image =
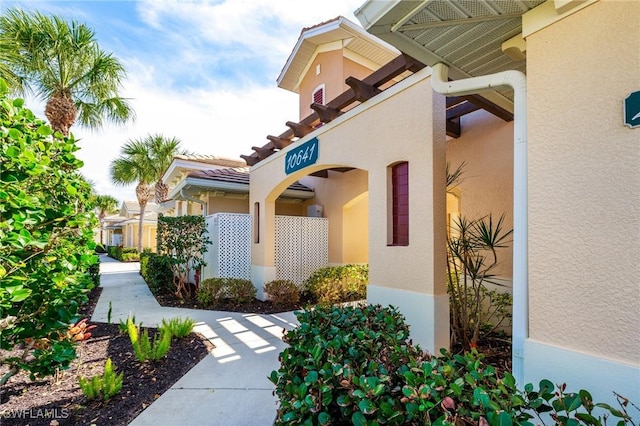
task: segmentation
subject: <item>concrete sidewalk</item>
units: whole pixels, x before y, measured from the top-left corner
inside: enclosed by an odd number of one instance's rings
[[[267,426],[273,424],[277,408],[277,399],[272,393],[274,386],[267,378],[271,371],[279,368],[278,354],[287,346],[281,340],[284,329],[290,329],[298,325],[295,315],[291,312],[271,315],[247,314],[228,312],[162,307],[158,304],[140,275],[138,263],[121,263],[102,255],[100,268],[103,291],[92,318],[96,322],[106,322],[110,301],[112,306],[111,321],[117,323],[131,315],[146,326],[157,326],[164,319],[187,316],[197,321],[195,330],[208,338],[215,346],[214,350],[136,418],[130,425],[176,426],[181,425]]]

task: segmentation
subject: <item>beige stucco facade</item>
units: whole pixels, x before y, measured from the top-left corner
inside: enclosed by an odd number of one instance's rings
[[[318,129],[313,135],[319,139],[317,163],[288,175],[285,174],[285,158],[288,151],[293,150],[310,138],[305,138],[254,166],[251,171],[250,203],[254,208],[254,243],[252,249],[252,279],[257,288],[275,277],[274,254],[274,201],[288,184],[316,171],[338,167],[352,167],[360,170],[355,180],[367,178],[368,232],[368,254],[370,269],[368,301],[374,303],[393,304],[402,308],[418,340],[431,350],[449,346],[448,321],[435,320],[448,317],[448,301],[445,288],[445,189],[444,180],[446,145],[444,127],[444,97],[432,93],[429,82],[429,72],[425,69]],[[410,244],[406,246],[389,246],[387,232],[389,216],[388,211],[389,166],[401,161],[409,161],[409,214]],[[339,206],[349,199],[353,201],[352,208],[361,209],[365,196],[364,188],[350,185],[350,171],[344,174],[344,188],[350,188],[337,195]],[[405,296],[389,301],[389,290]],[[389,120],[389,111],[394,111],[399,119]],[[339,215],[327,215],[330,222]],[[418,301],[426,302],[419,307],[414,305]]]
[[[630,129],[623,124],[622,101],[629,93],[640,90],[640,1],[599,1],[527,36],[529,147],[529,329],[533,347],[557,348],[635,366],[635,386],[640,388],[640,244],[640,129]]]

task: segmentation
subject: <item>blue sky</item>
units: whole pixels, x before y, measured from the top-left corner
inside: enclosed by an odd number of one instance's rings
[[[128,72],[121,95],[130,99],[137,115],[137,122],[121,127],[110,126],[98,131],[90,131],[74,125],[71,132],[79,139],[81,148],[78,155],[85,163],[82,173],[93,182],[98,193],[112,195],[121,200],[135,200],[134,186],[124,188],[111,185],[108,170],[111,160],[117,157],[121,146],[129,139],[143,137],[151,132],[181,139],[183,147],[191,152],[235,158],[252,152],[251,146],[260,146],[267,142],[266,135],[279,134],[286,130],[285,122],[298,120],[297,95],[276,87],[276,79],[295,44],[302,28],[342,15],[357,23],[353,13],[365,0],[217,0],[59,1],[31,0],[16,1],[0,0],[0,8],[14,7],[54,14],[85,23],[94,29],[101,47],[111,52],[122,61]],[[44,119],[42,102],[27,98],[27,105]]]

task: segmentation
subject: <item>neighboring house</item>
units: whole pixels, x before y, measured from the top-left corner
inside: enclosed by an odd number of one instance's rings
[[[137,201],[124,201],[118,215],[107,216],[104,220],[104,237],[107,245],[110,246],[122,245],[124,247],[137,247],[140,210],[139,205]],[[145,210],[145,215],[143,225],[142,247],[156,251],[157,214],[158,206],[154,203],[147,203]]]
[[[505,213],[508,227],[514,226],[513,249],[501,254],[505,264],[499,273],[506,283],[513,280],[513,370],[519,384],[549,378],[555,383],[568,382],[572,390],[588,388],[597,400],[614,401],[613,390],[636,402],[640,401],[640,297],[638,282],[640,259],[640,173],[640,128],[626,127],[622,100],[640,89],[640,1],[549,0],[480,2],[470,11],[463,1],[418,2],[369,0],[355,13],[373,37],[342,17],[303,31],[277,83],[301,94],[300,120],[287,123],[289,129],[243,157],[251,167],[249,203],[253,221],[251,276],[257,289],[278,275],[276,256],[275,201],[291,183],[299,181],[315,191],[314,205],[321,205],[330,224],[329,255],[331,263],[347,263],[354,252],[371,266],[367,301],[397,306],[410,323],[413,341],[433,352],[449,345],[449,308],[445,285],[446,267],[445,245],[447,220],[458,214],[473,216]],[[466,180],[447,198],[444,178],[447,160],[454,166],[467,161]],[[365,58],[382,45],[380,37],[404,52],[393,60],[375,65]],[[366,248],[362,253],[356,244],[364,240]],[[353,68],[334,66],[348,62]]]
[[[249,169],[244,161],[204,155],[179,155],[174,157],[173,161],[163,176],[163,180],[169,187],[168,200],[160,204],[162,213],[168,216],[197,215],[202,214],[206,216],[217,213],[249,213]],[[297,216],[305,215],[304,205],[305,201],[313,198],[315,194],[311,189],[295,182],[281,196],[277,202],[278,214]]]

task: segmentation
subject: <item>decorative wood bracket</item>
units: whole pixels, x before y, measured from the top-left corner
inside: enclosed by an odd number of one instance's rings
[[[308,125],[297,123],[291,121],[287,121],[286,124],[293,132],[295,137],[299,137],[300,138],[305,136],[310,133],[314,130],[314,128]]]
[[[244,159],[248,166],[252,166],[256,164],[260,161],[260,158],[257,157],[252,155],[240,155],[240,158]]]
[[[258,147],[254,146],[251,149],[255,151],[261,159],[262,159],[266,158],[275,153],[276,152],[271,149],[266,148],[262,147]]]
[[[370,84],[365,83],[359,80],[354,77],[348,77],[345,81],[347,85],[349,85],[353,91],[355,95],[356,100],[362,103],[382,92],[381,90],[374,86]]]
[[[342,113],[338,109],[330,107],[321,104],[315,103],[311,103],[310,108],[312,109],[318,114],[320,121],[324,123],[328,123],[338,117]]]
[[[284,138],[269,135],[268,134],[267,139],[271,141],[275,148],[279,149],[279,150],[284,148],[291,144],[292,140]]]

